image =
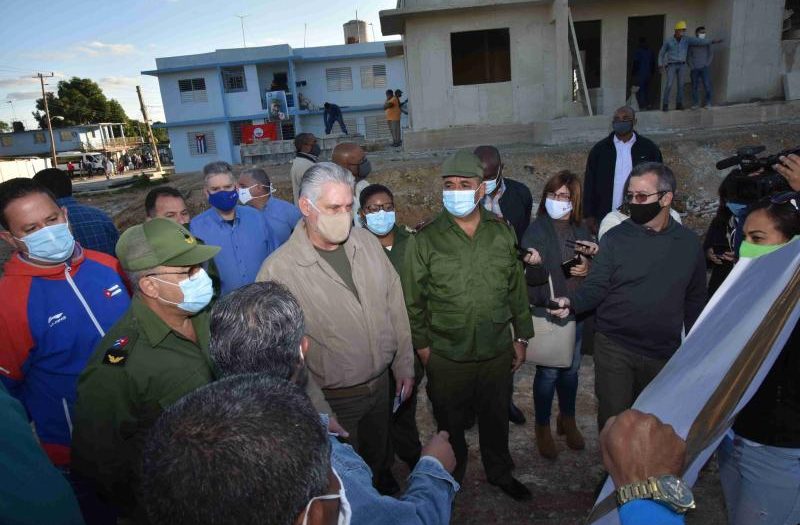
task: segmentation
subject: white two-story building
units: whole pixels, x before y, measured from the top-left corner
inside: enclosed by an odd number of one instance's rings
[[[386,89],[406,89],[403,56],[387,57],[385,42],[375,42],[296,49],[287,45],[219,50],[209,53],[156,59],[157,69],[141,72],[158,78],[176,172],[198,171],[207,163],[216,160],[240,163],[241,125],[265,123],[267,115],[267,91],[285,91],[288,105],[288,118],[282,126],[282,139],[289,139],[299,132],[311,132],[319,136],[324,136],[323,103],[330,102],[341,106],[348,133],[360,133],[368,140],[389,137],[383,110]],[[332,133],[340,132],[337,124]]]

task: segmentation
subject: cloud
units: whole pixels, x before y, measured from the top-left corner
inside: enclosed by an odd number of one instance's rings
[[[21,100],[33,100],[41,98],[41,91],[20,91],[16,92],[11,92],[7,93],[6,98],[8,100],[18,101]]]
[[[106,43],[98,41],[94,41],[87,44],[81,45],[76,47],[76,51],[90,56],[111,55],[115,56],[132,54],[136,52],[136,48],[131,44],[118,44]]]
[[[104,77],[97,80],[98,84],[103,86],[116,87],[127,87],[134,86],[141,82],[140,77],[123,76],[110,76],[108,77]]]
[[[40,85],[38,77],[31,75],[26,75],[13,78],[0,78],[0,88],[15,88],[22,89],[29,88],[34,85],[38,86]],[[50,78],[45,77],[45,83],[50,85],[46,86],[48,91],[53,91],[57,82],[65,78],[63,73],[54,72],[54,77]]]

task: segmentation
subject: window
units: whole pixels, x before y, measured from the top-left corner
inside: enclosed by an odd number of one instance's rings
[[[510,40],[508,28],[500,29],[451,33],[451,49],[453,80],[453,85],[470,85],[511,81],[510,50]]]
[[[44,132],[37,132],[35,133],[34,134],[34,143],[37,144],[42,143],[46,143],[46,139],[45,134]]]
[[[247,91],[245,75],[243,66],[223,68],[221,69],[224,88],[225,93],[243,92]]]
[[[385,88],[386,86],[386,68],[385,64],[376,64],[378,65],[361,66],[360,70],[361,76],[361,85],[362,89]]]
[[[188,147],[191,156],[196,156],[212,155],[217,153],[214,132],[209,130],[191,131],[187,133]]]
[[[11,147],[13,144],[13,138],[10,136],[3,136],[1,137],[0,138],[0,145],[2,145],[2,147]]]
[[[371,140],[382,139],[390,139],[391,135],[384,114],[374,115],[365,116],[365,134],[366,138]]]
[[[341,67],[337,68],[327,68],[326,70],[327,92],[337,91],[349,91],[353,89],[352,72],[350,67]]]
[[[247,125],[253,124],[251,120],[244,120],[242,121],[234,121],[230,122],[231,130],[232,137],[234,145],[240,145],[242,141],[242,126]]]
[[[196,78],[192,79],[183,79],[178,81],[180,94],[181,103],[200,102],[207,102],[207,95],[205,82],[205,78]]]
[[[70,131],[60,131],[59,133],[61,142],[62,141],[72,141],[74,137],[75,133]]]

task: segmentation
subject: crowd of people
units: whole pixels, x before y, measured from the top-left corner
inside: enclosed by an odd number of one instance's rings
[[[489,145],[454,152],[440,167],[442,211],[414,229],[399,223],[392,188],[370,183],[371,163],[364,149],[354,143],[339,143],[326,163],[313,134],[298,134],[291,176],[294,203],[278,199],[267,171],[255,167],[236,172],[225,162],[211,162],[202,171],[207,210],[193,217],[180,190],[158,185],[145,197],[143,221],[118,235],[108,215],[73,200],[69,175],[55,168],[0,184],[0,237],[15,249],[0,278],[0,401],[1,521],[10,523],[277,524],[447,524],[468,468],[466,430],[477,424],[481,459],[488,482],[516,501],[535,500],[536,493],[514,476],[514,451],[509,448],[509,423],[526,424],[513,400],[514,375],[527,361],[536,365],[533,387],[536,450],[555,462],[560,450],[551,430],[554,397],[559,397],[556,430],[573,450],[586,448],[575,411],[582,354],[592,349],[603,463],[615,486],[623,524],[680,523],[695,501],[681,477],[686,459],[685,443],[668,424],[629,408],[677,350],[708,301],[707,268],[717,286],[739,258],[756,258],[793,242],[800,233],[800,157],[783,157],[775,168],[794,190],[740,203],[722,183],[720,209],[703,244],[672,209],[678,185],[656,144],[635,132],[636,113],[627,106],[614,112],[611,134],[590,149],[584,177],[562,170],[547,179],[535,209],[530,188],[506,175],[499,149]],[[797,327],[753,399],[744,407],[718,454],[730,524],[797,523],[800,446],[800,332]],[[416,419],[422,381],[438,430],[430,439],[421,438]],[[403,492],[392,471],[396,457],[411,471]],[[387,110],[399,109],[399,93],[387,91]]]

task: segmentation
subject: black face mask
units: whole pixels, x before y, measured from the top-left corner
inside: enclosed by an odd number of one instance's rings
[[[631,220],[635,223],[641,225],[648,223],[656,217],[661,210],[661,206],[658,200],[654,202],[645,204],[639,204],[629,203],[628,206]]]

